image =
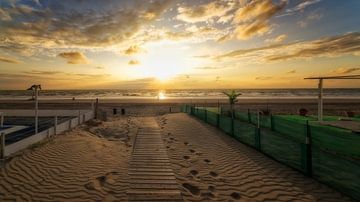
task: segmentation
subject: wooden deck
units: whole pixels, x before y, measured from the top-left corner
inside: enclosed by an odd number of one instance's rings
[[[127,193],[129,201],[183,201],[181,195],[178,184],[177,183],[165,148],[161,138],[160,129],[154,118],[143,118],[143,127],[140,128],[136,137],[134,148],[131,158],[129,171],[130,183],[130,188]]]

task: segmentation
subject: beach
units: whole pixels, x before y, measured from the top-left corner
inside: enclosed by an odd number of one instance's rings
[[[120,109],[125,109],[126,113],[132,115],[142,114],[145,115],[158,115],[170,112],[170,107],[173,112],[179,112],[182,105],[187,104],[194,106],[205,107],[220,107],[224,109],[229,109],[228,100],[224,98],[218,99],[212,99],[208,98],[204,99],[176,98],[169,98],[163,99],[151,98],[135,99],[137,98],[121,99],[111,99],[99,98],[98,103],[99,109],[106,111],[110,116],[113,112],[114,107],[120,112]],[[245,111],[250,110],[254,111],[261,110],[265,110],[269,109],[273,114],[298,114],[299,109],[304,108],[308,110],[309,114],[316,115],[318,105],[318,101],[316,97],[310,98],[242,98],[240,97],[235,105],[235,110]],[[355,97],[353,98],[324,98],[324,114],[331,115],[340,115],[344,116],[346,111],[351,111],[356,114],[360,114],[360,98]],[[68,109],[72,110],[91,109],[92,103],[96,104],[96,98],[92,99],[51,99],[39,100],[39,109]],[[34,109],[34,101],[23,99],[0,99],[0,109]]]
[[[153,106],[137,105],[130,108],[125,107],[130,114],[124,115],[108,116],[107,121],[92,120],[60,135],[50,138],[16,154],[7,159],[4,167],[0,169],[0,201],[7,201],[69,201],[127,201],[131,182],[129,177],[130,163],[136,135],[139,129],[143,127],[143,116],[156,120],[161,132],[162,141],[171,164],[171,168],[184,201],[315,201],[351,201],[351,199],[337,191],[267,157],[253,149],[232,139],[214,127],[208,125],[184,113],[174,113],[168,114],[169,105]],[[109,110],[116,106],[104,106]]]

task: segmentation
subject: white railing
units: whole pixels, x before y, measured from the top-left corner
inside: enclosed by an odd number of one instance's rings
[[[4,133],[0,134],[0,158],[3,158],[12,154],[16,152],[24,149],[31,145],[36,143],[48,137],[59,134],[63,132],[71,129],[84,122],[94,118],[94,112],[92,111],[76,111],[77,114],[76,117],[59,124],[57,124],[57,116],[55,115],[54,117],[55,121],[54,126],[40,132],[31,136],[25,138],[9,145],[5,145],[5,138],[6,134]],[[68,112],[70,113],[66,113],[66,115],[75,115],[74,112]],[[55,112],[47,112],[46,115],[52,114]],[[8,114],[10,113],[5,113]]]

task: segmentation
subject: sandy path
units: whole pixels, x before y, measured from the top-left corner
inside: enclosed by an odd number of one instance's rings
[[[235,141],[215,128],[185,114],[171,114],[159,118],[159,122],[162,127],[163,135],[177,180],[182,187],[182,193],[185,200],[192,201],[207,201],[211,200],[218,201],[349,201],[350,199],[328,187],[317,182],[283,165],[268,158],[256,151]]]
[[[116,199],[120,201],[126,200],[126,191],[128,187],[127,177],[129,156],[131,152],[132,139],[137,130],[134,123],[130,119],[124,118],[102,123],[100,126],[83,126],[65,134],[52,139],[43,144],[31,149],[29,149],[15,157],[6,163],[5,167],[0,169],[0,201],[70,201],[109,200]]]

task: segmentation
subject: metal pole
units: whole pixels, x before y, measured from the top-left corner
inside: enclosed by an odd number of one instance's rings
[[[57,115],[55,115],[54,122],[54,135],[57,135],[57,125],[58,119]]]
[[[0,123],[1,128],[4,124],[4,114],[2,113],[0,113],[1,118]]]
[[[38,132],[38,87],[35,87],[35,134],[39,133]]]
[[[0,133],[0,158],[1,160],[4,159],[5,155],[5,133]]]
[[[318,88],[319,92],[318,97],[318,121],[321,122],[323,121],[323,80],[321,77],[319,80]]]

